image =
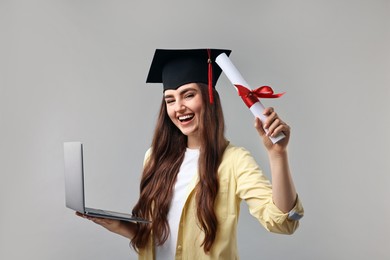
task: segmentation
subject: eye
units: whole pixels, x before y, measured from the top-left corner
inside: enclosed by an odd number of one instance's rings
[[[167,99],[165,100],[166,104],[170,105],[168,104],[172,104],[176,101],[173,99]]]
[[[187,93],[185,96],[186,99],[189,99],[194,97],[195,95],[195,93],[189,92],[191,93]]]

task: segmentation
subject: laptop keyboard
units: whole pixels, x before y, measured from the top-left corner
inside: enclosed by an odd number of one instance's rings
[[[100,209],[86,208],[86,212],[98,214],[103,215],[111,215],[113,214],[109,211],[102,210]]]
[[[132,218],[135,222],[136,221],[149,223],[150,221],[137,217],[134,216],[130,214],[122,213],[111,211],[104,210],[91,208],[85,208],[86,213],[93,214],[97,216],[101,216],[102,217],[107,216],[111,216],[115,218],[126,219]]]
[[[112,215],[108,212],[103,210],[95,209],[91,212],[102,214],[105,214]]]

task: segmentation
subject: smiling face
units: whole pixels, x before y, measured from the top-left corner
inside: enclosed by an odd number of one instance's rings
[[[164,92],[164,97],[167,109],[168,115],[172,121],[178,128],[182,133],[188,137],[188,141],[187,146],[190,148],[199,148],[200,144],[199,127],[201,120],[202,100],[202,96],[198,84],[194,83],[190,83],[181,86],[175,90],[169,89]]]

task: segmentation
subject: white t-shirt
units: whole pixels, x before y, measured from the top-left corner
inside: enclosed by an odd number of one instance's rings
[[[174,188],[174,192],[172,200],[171,207],[168,214],[168,221],[170,229],[170,234],[166,242],[161,246],[156,246],[156,259],[161,260],[174,259],[176,251],[176,245],[177,241],[179,224],[183,207],[185,203],[187,190],[188,185],[190,184],[195,174],[197,174],[198,169],[199,149],[191,149],[187,148],[185,154],[183,162],[180,168]]]

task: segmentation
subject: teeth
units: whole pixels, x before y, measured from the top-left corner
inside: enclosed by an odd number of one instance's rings
[[[193,115],[183,115],[185,116],[180,116],[178,119],[182,121],[183,120],[189,119],[193,117]]]

